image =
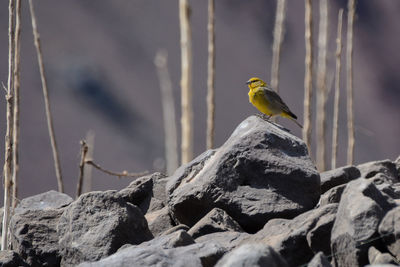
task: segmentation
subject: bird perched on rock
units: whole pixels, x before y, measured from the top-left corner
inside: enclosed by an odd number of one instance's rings
[[[249,79],[246,83],[250,89],[248,93],[249,97],[249,101],[262,113],[269,117],[266,117],[267,121],[271,116],[278,115],[289,119],[296,123],[299,127],[303,126],[296,121],[297,117],[294,113],[292,113],[288,107],[283,101],[279,95],[273,90],[262,80],[256,77],[254,77]]]

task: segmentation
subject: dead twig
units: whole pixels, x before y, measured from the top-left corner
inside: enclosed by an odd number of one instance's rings
[[[157,72],[160,84],[161,98],[161,102],[163,110],[164,129],[165,139],[165,150],[166,170],[167,174],[172,174],[177,168],[179,164],[178,157],[177,130],[176,124],[175,107],[171,80],[167,65],[168,56],[166,51],[162,50],[157,52],[154,62],[157,69]]]
[[[354,121],[354,117],[353,98],[354,94],[353,89],[353,30],[355,11],[356,0],[349,0],[348,3],[347,33],[347,41],[346,60],[347,86],[347,117],[348,139],[347,160],[347,164],[352,165],[354,162],[354,150],[355,142]]]
[[[279,77],[280,59],[281,49],[283,41],[284,33],[284,23],[286,11],[286,0],[277,0],[277,4],[276,15],[274,30],[273,52],[271,72],[271,87],[279,94]]]
[[[206,136],[207,149],[211,149],[214,148],[214,143],[215,121],[215,0],[209,0],[208,5],[208,23],[207,27],[208,33],[208,62],[207,93],[207,129]]]
[[[6,96],[6,124],[5,147],[5,161],[3,169],[4,181],[4,206],[2,227],[1,250],[8,250],[8,228],[10,216],[11,197],[12,181],[11,177],[12,173],[12,140],[13,128],[12,130],[13,122],[12,118],[13,110],[13,96],[12,87],[13,83],[14,55],[14,0],[9,0],[9,26],[8,30],[9,40],[9,44],[8,79]]]
[[[102,167],[91,160],[87,160],[83,163],[92,165],[92,166],[101,171],[112,176],[116,176],[119,178],[126,177],[133,178],[142,176],[147,174],[150,172],[146,171],[138,173],[128,173],[127,171],[117,172],[110,171],[103,168]]]
[[[20,111],[19,113],[20,99],[20,47],[21,25],[21,0],[16,0],[16,18],[15,33],[15,37],[14,70],[14,85],[13,122],[13,157],[13,170],[12,179],[13,183],[12,200],[12,209],[16,208],[18,197],[18,182],[19,160],[19,136],[20,130],[19,125]]]
[[[81,195],[82,191],[82,187],[84,176],[84,169],[86,160],[86,156],[88,151],[88,147],[85,140],[81,140],[80,145],[81,143],[81,158],[79,166],[79,176],[77,185],[76,198],[77,198]]]
[[[50,99],[49,101],[47,82],[45,75],[45,72],[41,47],[40,37],[38,32],[36,18],[33,5],[32,0],[29,0],[30,12],[31,16],[33,33],[34,37],[34,42],[36,49],[41,79],[45,106],[47,122],[53,155],[56,174],[58,185],[58,192],[64,192],[64,187],[62,177],[60,162],[59,155],[56,142],[55,135],[54,127],[52,117],[50,106]]]
[[[317,101],[316,124],[317,140],[316,155],[317,169],[322,172],[326,170],[326,111],[327,85],[327,51],[328,29],[328,0],[320,0],[320,16],[319,23],[318,46],[318,64],[317,71],[318,69],[317,82]]]
[[[302,133],[303,138],[308,148],[310,156],[312,152],[311,147],[311,140],[312,126],[311,122],[312,114],[312,98],[313,92],[312,83],[313,61],[313,46],[312,15],[312,0],[305,0],[305,43],[306,47],[305,66],[304,91],[304,127]]]
[[[183,165],[193,159],[193,141],[194,135],[193,128],[192,89],[192,43],[191,39],[190,10],[188,0],[180,0],[179,3],[180,35],[181,53],[181,109],[182,107],[181,124],[182,130],[181,137],[182,138],[181,145],[181,161]]]
[[[335,81],[335,86],[334,107],[333,122],[332,145],[332,150],[331,169],[335,169],[337,161],[338,137],[338,129],[339,111],[340,89],[340,79],[341,65],[342,43],[342,27],[343,13],[343,9],[340,9],[338,16],[337,36],[336,43],[337,47],[336,48],[336,67],[335,74],[336,72]]]

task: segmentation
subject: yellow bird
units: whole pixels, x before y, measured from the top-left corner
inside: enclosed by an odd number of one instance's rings
[[[303,126],[296,121],[297,117],[294,113],[292,113],[288,107],[283,101],[279,95],[273,90],[262,80],[256,77],[254,77],[249,79],[246,83],[250,89],[248,93],[249,97],[249,101],[262,113],[268,116],[266,119],[268,120],[271,116],[278,115],[289,119],[296,123],[299,127]]]

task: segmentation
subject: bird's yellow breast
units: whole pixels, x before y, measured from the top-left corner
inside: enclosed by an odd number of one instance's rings
[[[261,112],[269,116],[269,115],[273,115],[278,114],[275,110],[272,109],[270,103],[266,97],[263,91],[261,90],[254,89],[250,89],[248,93],[249,97],[249,101]]]

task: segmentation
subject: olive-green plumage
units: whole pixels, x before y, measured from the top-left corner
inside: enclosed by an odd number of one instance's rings
[[[276,115],[288,118],[295,122],[298,126],[302,128],[301,124],[296,121],[297,117],[288,107],[277,93],[268,86],[265,82],[258,78],[255,77],[248,80],[247,82],[249,89],[250,89],[248,93],[249,97],[249,101],[261,112],[269,117]]]

